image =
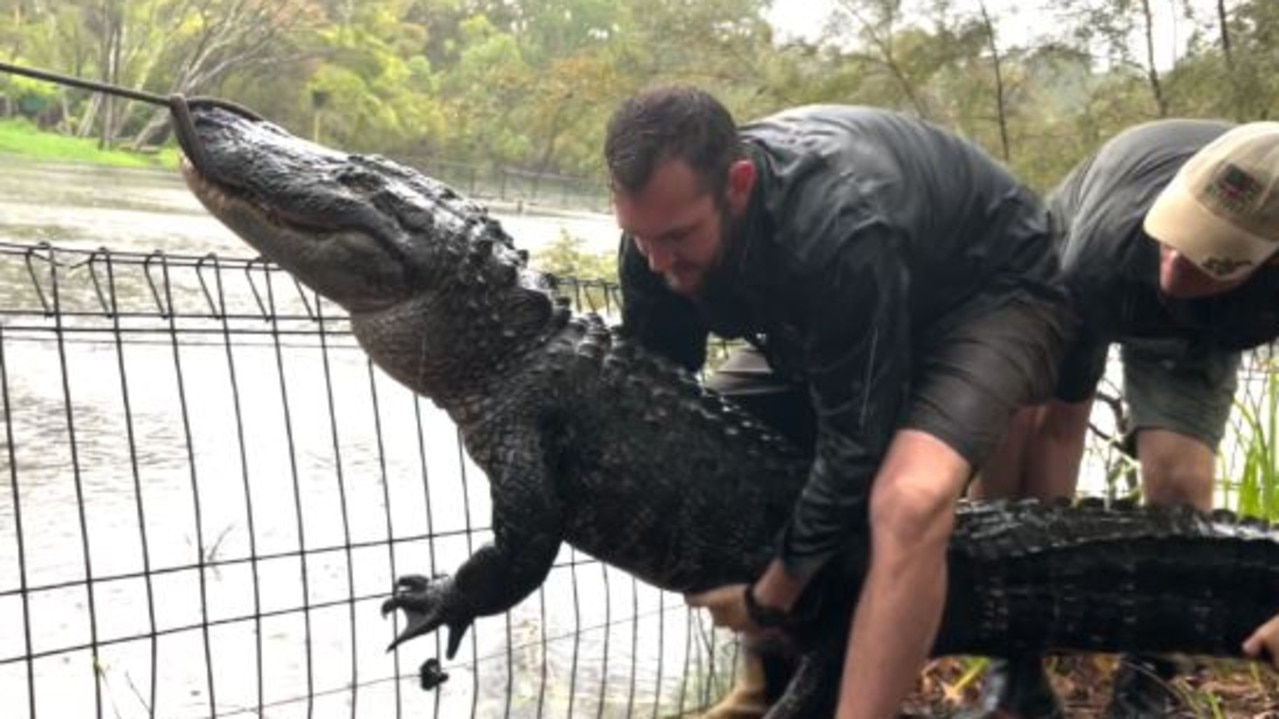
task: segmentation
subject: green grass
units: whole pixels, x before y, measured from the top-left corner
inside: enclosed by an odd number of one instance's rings
[[[1241,439],[1233,447],[1225,448],[1219,453],[1223,470],[1223,489],[1228,501],[1233,500],[1231,508],[1243,514],[1273,521],[1279,520],[1279,367],[1272,358],[1266,366],[1260,391],[1242,391],[1236,398],[1238,422],[1235,435]]]
[[[70,137],[51,132],[42,131],[26,120],[9,119],[0,121],[0,154],[14,155],[36,160],[64,162],[76,162],[132,168],[173,168],[177,166],[178,150],[171,148],[166,148],[155,154],[144,154],[123,150],[100,150],[96,139]]]

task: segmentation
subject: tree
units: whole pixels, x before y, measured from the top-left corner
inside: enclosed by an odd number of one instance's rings
[[[925,73],[934,68],[914,66],[909,61],[912,51],[919,48],[921,41],[927,41],[917,29],[901,29],[902,0],[838,0],[836,15],[828,22],[832,28],[842,24],[856,28],[855,36],[866,49],[851,56],[882,69],[899,95],[891,104],[897,106],[904,105],[920,117],[929,118],[934,114],[920,88],[928,79]]]
[[[136,61],[139,65],[131,72],[135,89],[148,88],[155,92],[187,95],[216,94],[221,85],[232,73],[277,66],[300,58],[293,38],[303,34],[318,17],[317,8],[311,0],[135,0],[130,5],[147,19],[133,24],[150,35]],[[155,110],[136,132],[132,141],[134,148],[151,143],[168,132],[168,110]]]

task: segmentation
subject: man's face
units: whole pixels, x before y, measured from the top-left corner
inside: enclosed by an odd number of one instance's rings
[[[1160,288],[1165,294],[1178,299],[1192,299],[1216,295],[1235,288],[1247,281],[1251,273],[1228,280],[1219,280],[1203,270],[1176,250],[1160,243],[1161,256],[1160,269]]]
[[[615,191],[613,201],[619,228],[633,237],[640,252],[645,256],[652,271],[661,275],[673,291],[687,297],[695,297],[703,286],[706,276],[722,256],[726,231],[729,224],[727,198],[719,202],[684,160],[676,158],[660,162],[645,187],[634,193]]]

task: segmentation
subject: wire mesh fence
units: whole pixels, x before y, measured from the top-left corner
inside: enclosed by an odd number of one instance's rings
[[[442,412],[377,371],[355,343],[343,313],[261,260],[0,243],[0,401],[4,422],[0,499],[0,692],[7,717],[465,717],[678,717],[710,703],[731,683],[736,646],[681,602],[566,547],[541,590],[505,615],[480,620],[444,670],[451,678],[433,693],[418,689],[418,666],[443,654],[442,637],[419,639],[388,655],[383,649],[400,627],[378,611],[396,575],[449,572],[490,536],[487,482],[462,451],[455,428]],[[1278,498],[1274,443],[1279,407],[1275,357],[1269,348],[1248,354],[1222,458],[1224,504],[1274,517]],[[1088,460],[1112,495],[1131,491],[1131,463],[1118,450],[1124,407],[1112,385],[1113,401],[1097,404]],[[580,309],[615,314],[620,298],[610,283],[561,278],[556,288]]]
[[[1273,343],[1242,352],[1232,408],[1217,452],[1212,506],[1274,521],[1279,519],[1279,418],[1279,356]],[[1107,370],[1092,411],[1079,487],[1079,493],[1109,499],[1139,499],[1141,490],[1140,469],[1131,432],[1131,414],[1123,393],[1121,363],[1116,345],[1110,353]]]
[[[577,717],[678,716],[711,702],[730,679],[734,646],[674,597],[566,548],[542,588],[507,614],[477,621],[455,660],[443,662],[450,679],[432,693],[417,688],[419,664],[443,653],[442,638],[421,638],[388,655],[384,649],[400,627],[378,610],[397,575],[448,573],[490,536],[487,482],[462,451],[455,428],[439,410],[375,370],[355,343],[344,315],[277,269],[258,260],[52,248],[46,245],[0,244],[0,395],[5,423],[0,498],[0,687],[5,717],[390,716]],[[559,287],[575,304],[607,312],[616,307],[615,287],[567,279]]]
[[[548,172],[538,172],[509,167],[453,161],[428,156],[407,154],[396,156],[396,160],[447,183],[468,196],[492,202],[500,202],[524,205],[537,205],[543,208],[607,211],[610,203],[602,178],[566,175]]]

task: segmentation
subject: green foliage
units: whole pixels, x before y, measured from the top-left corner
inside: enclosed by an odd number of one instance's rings
[[[221,95],[244,103],[297,132],[352,150],[412,154],[440,160],[589,177],[599,175],[603,125],[619,100],[641,88],[663,83],[696,83],[718,94],[742,120],[801,102],[850,102],[903,109],[948,125],[1002,156],[1006,137],[1010,165],[1034,187],[1047,191],[1070,166],[1118,129],[1168,111],[1173,114],[1248,119],[1273,116],[1279,108],[1279,3],[1256,0],[1229,2],[1224,33],[1215,16],[1182,17],[1177,28],[1193,40],[1173,68],[1162,68],[1163,104],[1155,102],[1144,62],[1142,5],[1125,0],[1059,0],[1045,17],[1041,35],[1018,46],[991,32],[976,6],[954,0],[838,0],[825,36],[781,45],[765,17],[773,2],[762,0],[288,0],[273,4],[215,0],[198,5],[170,0],[68,1],[17,5],[0,16],[0,57],[92,78],[106,77],[104,57],[119,57],[111,81],[149,91]],[[81,91],[3,77],[4,111],[55,109],[53,121],[62,132],[82,134],[102,127],[104,111]],[[158,120],[152,107],[122,101],[111,108],[113,132],[139,134]]]
[[[1228,506],[1243,514],[1273,520],[1279,519],[1279,366],[1270,361],[1261,372],[1247,373],[1245,383],[1252,385],[1242,387],[1236,398],[1236,415],[1238,422],[1232,426],[1235,442],[1226,444],[1221,454],[1222,488]]]
[[[586,240],[562,229],[556,239],[531,253],[530,263],[540,271],[557,276],[616,283],[616,259],[613,253],[592,253],[586,249]]]
[[[23,116],[34,118],[44,113],[56,103],[58,98],[57,88],[48,83],[20,76],[0,76],[0,93],[8,97],[16,106],[17,112]]]
[[[608,307],[616,307],[609,293],[609,286],[616,286],[617,280],[615,255],[611,253],[591,253],[586,248],[586,241],[561,229],[559,236],[554,241],[531,252],[531,265],[538,270],[573,283],[573,286],[561,286],[561,291],[574,295],[582,307],[602,312]]]

